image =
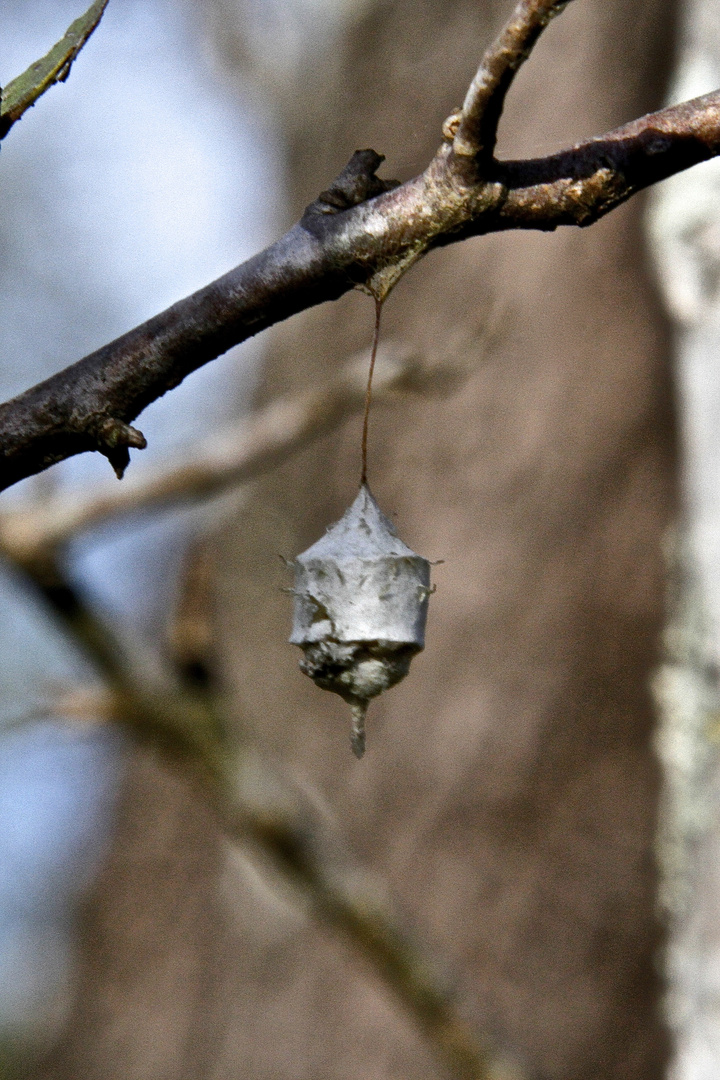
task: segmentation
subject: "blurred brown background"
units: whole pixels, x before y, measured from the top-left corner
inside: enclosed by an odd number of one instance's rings
[[[349,754],[347,708],[302,677],[289,636],[289,606],[276,553],[292,556],[312,542],[354,497],[358,468],[359,422],[323,439],[255,485],[248,500],[205,545],[213,573],[205,597],[212,626],[212,670],[225,689],[233,721],[247,748],[284,774],[341,836],[455,985],[461,1014],[518,1058],[531,1077],[565,1080],[649,1080],[662,1076],[669,1048],[662,1019],[654,841],[659,782],[648,681],[657,661],[664,592],[662,540],[675,508],[675,442],[667,328],[650,280],[641,225],[643,202],[638,198],[588,230],[484,237],[432,254],[403,280],[385,307],[382,335],[412,343],[423,357],[459,363],[469,375],[445,397],[414,398],[372,416],[370,482],[380,503],[413,549],[444,563],[436,568],[426,647],[406,681],[370,707],[367,756],[360,764]],[[105,869],[86,905],[76,996],[62,1036],[35,1073],[42,1078],[375,1080],[441,1077],[445,1068],[376,973],[248,853],[232,852],[187,784],[147,751],[137,751],[126,779],[121,817]],[[382,174],[404,179],[422,169],[439,141],[442,119],[458,105],[486,45],[510,10],[509,0],[372,0],[345,11],[321,42],[301,41],[291,67],[268,41],[250,47],[243,30],[248,14],[236,0],[208,0],[207,26],[228,72],[253,70],[288,145],[286,223],[291,223],[359,147],[371,146],[388,157]],[[549,28],[513,90],[501,129],[500,156],[537,156],[610,128],[660,105],[672,59],[673,5],[655,0],[579,0]],[[357,292],[273,330],[257,401],[322,381],[344,356],[367,346],[372,331],[372,302]]]

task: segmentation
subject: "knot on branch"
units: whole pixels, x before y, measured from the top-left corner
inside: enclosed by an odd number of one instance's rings
[[[147,445],[144,435],[137,429],[116,418],[108,417],[101,421],[93,431],[98,443],[98,450],[105,455],[112,466],[118,478],[122,479],[130,460],[129,448],[145,449]]]
[[[376,171],[385,158],[371,149],[356,150],[348,163],[326,191],[321,192],[317,199],[306,208],[303,218],[318,214],[335,214],[349,209],[399,186],[399,180],[384,180],[376,176]]]
[[[447,117],[444,122],[442,128],[442,133],[444,141],[452,144],[454,140],[463,117],[462,110],[457,110]]]

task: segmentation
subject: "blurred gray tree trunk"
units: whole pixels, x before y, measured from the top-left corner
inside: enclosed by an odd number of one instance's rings
[[[675,504],[674,421],[666,326],[647,273],[639,199],[588,229],[482,238],[433,254],[403,280],[386,305],[382,332],[470,367],[470,378],[449,397],[418,400],[372,416],[370,484],[414,550],[439,560],[425,651],[404,683],[370,708],[367,757],[358,764],[349,752],[347,707],[317,689],[298,671],[276,554],[302,551],[354,498],[359,469],[359,424],[319,443],[268,477],[215,541],[214,619],[219,662],[243,736],[319,795],[353,848],[395,897],[428,948],[451,962],[465,1013],[524,1058],[537,1075],[558,1080],[649,1080],[662,1076],[668,1047],[661,1015],[654,837],[659,780],[648,681],[656,663],[665,587],[661,543]],[[343,944],[271,888],[245,861],[226,863],[210,825],[185,790],[144,757],[133,769],[124,822],[86,921],[77,997],[65,1038],[41,1070],[45,1078],[164,1080],[240,1077],[327,1080],[439,1076],[443,1072],[391,995]],[[316,56],[280,94],[291,153],[289,221],[326,186],[355,148],[370,146],[387,155],[385,175],[403,178],[421,169],[436,147],[442,119],[459,104],[483,49],[510,7],[509,0],[397,0],[366,4],[333,43],[326,65]],[[533,156],[605,130],[660,105],[672,54],[672,5],[660,0],[580,0],[550,28],[518,80],[500,131],[502,156]],[[373,307],[367,297],[353,294],[274,330],[263,396],[319,381],[347,354],[370,343]],[[482,327],[499,303],[501,328],[490,354],[483,354]],[[222,25],[227,38],[244,16],[226,1]]]

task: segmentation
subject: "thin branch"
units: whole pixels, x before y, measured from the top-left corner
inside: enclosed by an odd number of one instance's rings
[[[570,0],[521,0],[498,37],[485,54],[478,70],[468,90],[460,113],[446,121],[445,133],[453,138],[453,151],[462,157],[492,157],[496,141],[498,124],[502,113],[506,96],[517,72],[529,55],[538,39],[550,20],[567,6]]]
[[[561,225],[589,225],[643,188],[720,153],[720,91],[645,117],[546,159],[511,162],[486,161],[479,177],[467,158],[454,152],[451,132],[423,174],[397,187],[375,176],[381,158],[371,150],[358,151],[333,186],[307,209],[300,222],[276,243],[226,275],[89,356],[0,407],[0,490],[76,453],[95,449],[106,455],[120,475],[128,463],[130,447],[143,447],[145,438],[130,425],[143,408],[183,380],[186,375],[252,335],[296,313],[360,286],[382,300],[411,265],[432,249],[473,236],[517,228],[552,230]],[[532,40],[537,18],[558,6],[539,2],[528,7],[525,37]],[[497,101],[511,68],[498,61],[498,77],[487,108]]]
[[[552,230],[561,225],[590,225],[641,190],[720,153],[720,90],[702,97],[650,114],[603,135],[546,158],[498,163],[496,176],[507,189],[507,197],[499,212],[499,229],[514,228]]]
[[[61,40],[57,42],[47,54],[6,85],[0,94],[0,139],[4,138],[15,122],[54,84],[66,80],[75,59],[98,25],[109,0],[94,0],[86,12],[72,23]]]

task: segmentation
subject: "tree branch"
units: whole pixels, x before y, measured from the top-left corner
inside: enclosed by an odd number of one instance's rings
[[[10,129],[35,102],[54,84],[66,80],[76,57],[96,28],[109,0],[94,0],[86,12],[72,23],[61,40],[57,42],[47,54],[6,85],[0,94],[0,139],[4,138]]]
[[[445,136],[453,138],[453,151],[462,157],[491,157],[495,146],[498,126],[507,93],[519,68],[529,56],[533,47],[550,20],[567,6],[570,0],[521,0],[498,37],[485,54],[478,71],[468,89],[461,111],[447,120],[444,130]]]
[[[720,153],[720,90],[701,97],[645,116],[613,131],[546,158],[498,163],[497,175],[509,193],[499,212],[500,228],[531,228],[553,230],[560,225],[588,226],[643,189]]]
[[[397,187],[375,176],[381,158],[372,151],[359,151],[332,187],[307,209],[300,222],[273,245],[213,283],[20,396],[0,406],[0,490],[63,459],[88,450],[102,451],[121,475],[129,458],[129,447],[145,445],[142,435],[129,425],[143,409],[194,370],[254,334],[294,314],[359,287],[383,299],[409,267],[433,248],[487,233],[520,228],[552,230],[561,225],[588,225],[645,187],[720,153],[720,91],[632,122],[605,135],[543,159],[503,162],[455,152],[458,131],[446,123],[446,139],[424,173]],[[519,63],[559,5],[548,0],[521,0],[510,23],[486,58],[466,115],[471,129],[478,119],[483,140],[492,130],[492,118]]]

